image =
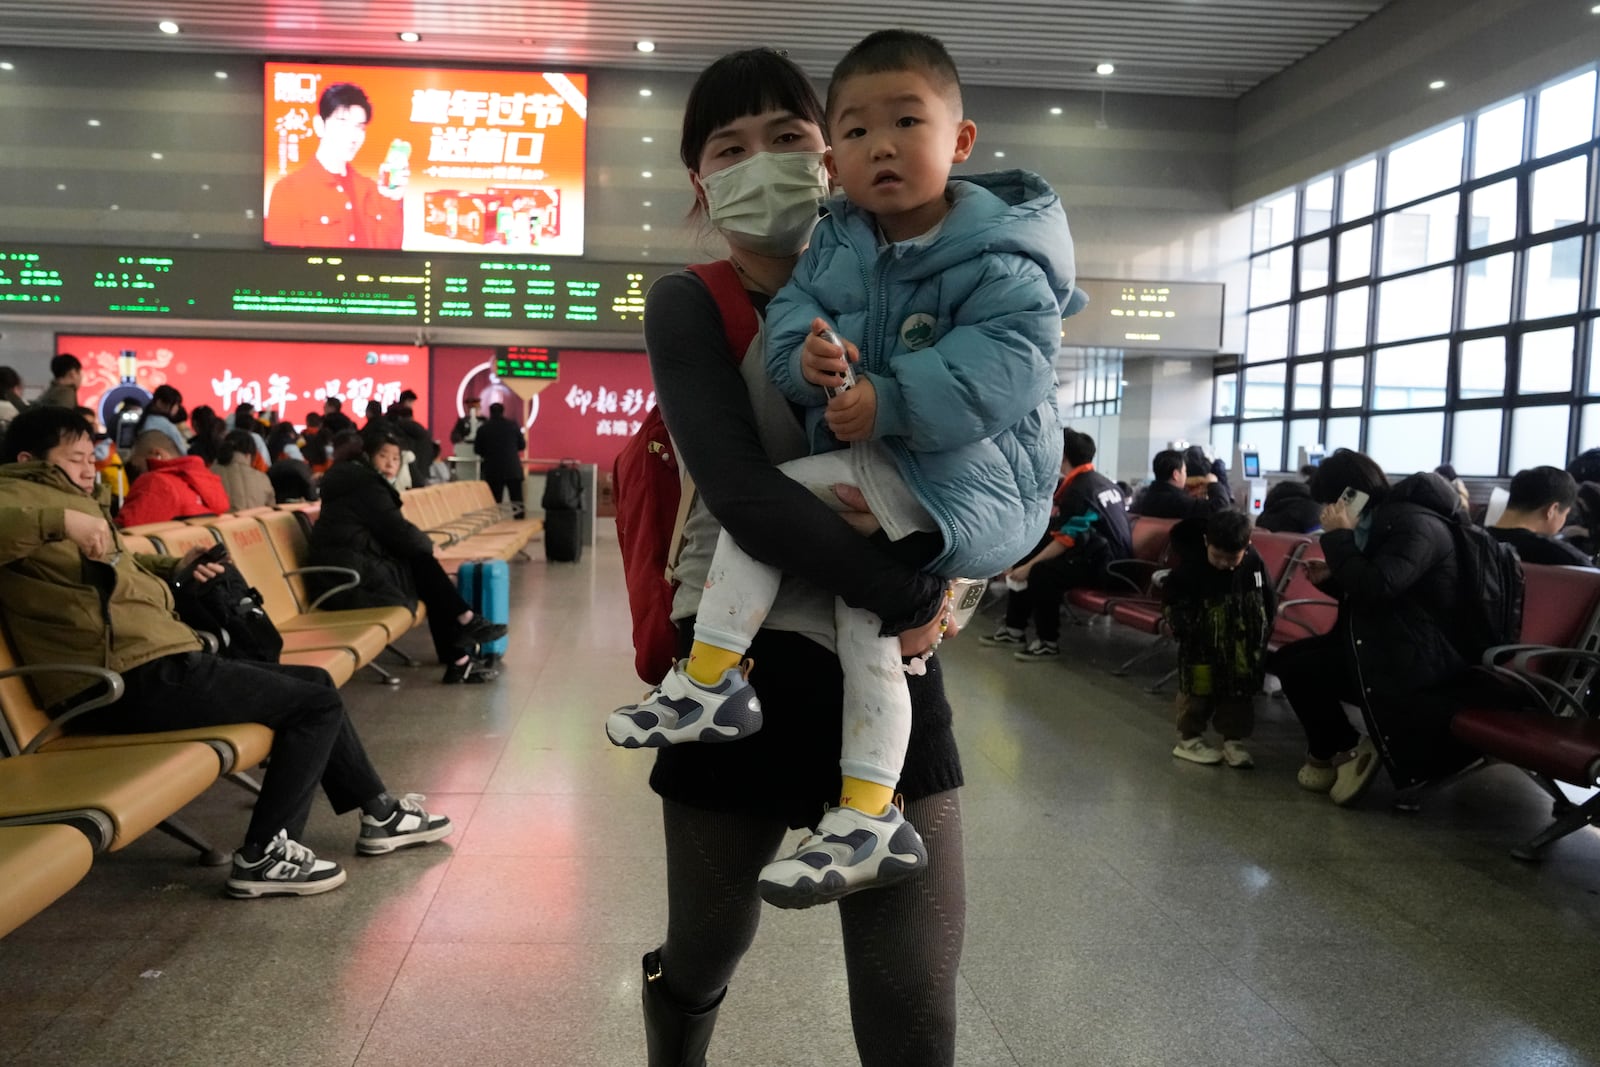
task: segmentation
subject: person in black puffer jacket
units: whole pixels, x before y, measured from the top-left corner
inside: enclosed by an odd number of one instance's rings
[[[351,568],[360,575],[360,585],[332,597],[324,606],[334,609],[403,605],[414,611],[419,600],[427,607],[427,621],[441,663],[446,665],[445,684],[486,681],[492,674],[477,670],[470,653],[476,645],[505,635],[506,625],[491,623],[475,615],[435,557],[432,539],[402,515],[400,494],[390,485],[401,465],[401,449],[395,438],[380,431],[367,436],[361,457],[336,463],[322,479],[322,507],[310,539],[310,565]],[[313,597],[340,583],[340,576],[314,573],[306,577]]]
[[[1457,699],[1453,689],[1480,653],[1466,629],[1465,596],[1450,524],[1461,521],[1459,498],[1450,484],[1433,472],[1416,473],[1391,487],[1377,464],[1363,454],[1341,448],[1318,467],[1309,484],[1313,498],[1324,505],[1322,549],[1327,562],[1307,563],[1308,578],[1340,603],[1337,621],[1331,633],[1285,645],[1267,662],[1307,734],[1308,758],[1298,777],[1304,788],[1329,793],[1336,804],[1351,804],[1365,791],[1382,763],[1401,788],[1453,772],[1473,757],[1450,738],[1448,727]],[[1339,498],[1348,487],[1368,494],[1370,499],[1354,522]],[[1360,736],[1346,717],[1342,701],[1362,706],[1371,736]]]
[[[1256,520],[1257,528],[1272,532],[1299,534],[1309,533],[1319,529],[1322,506],[1312,499],[1310,487],[1304,482],[1291,480],[1277,483],[1268,490],[1261,513]]]

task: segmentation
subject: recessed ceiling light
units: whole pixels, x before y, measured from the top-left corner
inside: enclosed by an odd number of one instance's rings
[[[111,204],[109,208],[111,211],[115,211],[119,210],[119,205],[115,204]]]
[[[649,179],[653,177],[653,172],[646,170],[641,172],[641,177],[645,179]]]
[[[197,240],[201,238],[201,234],[197,233],[192,233],[190,238]]]
[[[1005,158],[1006,153],[1002,150],[996,150],[994,153],[995,158]]]
[[[646,223],[642,225],[642,230],[647,232],[651,231],[652,227],[650,223]]]
[[[91,127],[99,127],[101,124],[100,120],[92,118],[88,119],[86,124]]]
[[[11,71],[15,69],[14,64],[8,61],[0,61],[0,70],[7,71]]]
[[[1600,4],[1595,4],[1591,9],[1591,14],[1600,15]]]
[[[65,191],[67,187],[64,183],[58,183],[56,186],[57,191]]]
[[[406,43],[418,43],[421,39],[421,35],[414,31],[402,31],[397,34],[399,40]]]
[[[1063,113],[1063,109],[1060,107],[1052,107],[1049,114],[1058,116]]]
[[[636,43],[636,50],[641,53],[653,53],[656,49],[654,42],[646,40],[641,40]]]
[[[211,187],[207,184],[203,183],[200,187],[202,191],[209,191]]]
[[[1435,80],[1429,83],[1429,88],[1433,90],[1438,90],[1444,88],[1447,83],[1443,80]]]
[[[642,137],[642,143],[649,144],[654,143],[654,138],[647,135]]]
[[[229,76],[227,71],[214,71],[214,77],[220,80],[226,80]]]
[[[1096,69],[1096,73],[1100,75],[1112,75],[1115,71],[1115,65],[1109,62],[1104,62],[1097,65]]]
[[[175,35],[181,32],[178,23],[168,20],[162,20],[158,25],[158,29],[162,32],[169,35]]]
[[[154,160],[161,160],[164,158],[163,153],[159,152],[152,152],[150,157]]]
[[[652,96],[653,94],[652,90],[648,88],[641,88],[639,91],[639,96],[648,98]]]
[[[653,206],[653,201],[647,200],[642,202],[642,207],[649,208]]]
[[[247,219],[255,219],[255,213],[254,209],[245,209],[245,215]]]

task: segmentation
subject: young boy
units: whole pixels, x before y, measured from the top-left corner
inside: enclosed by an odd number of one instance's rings
[[[951,181],[948,172],[972,152],[977,127],[963,116],[958,72],[941,43],[923,34],[886,30],[863,39],[836,67],[828,94],[829,172],[845,192],[813,233],[812,244],[767,312],[767,371],[791,401],[807,406],[812,455],[783,468],[839,510],[847,510],[834,486],[858,489],[883,535],[920,566],[947,577],[996,574],[1030,548],[1045,528],[1061,450],[1053,368],[1063,316],[1086,302],[1073,289],[1072,240],[1059,199],[1038,176],[1016,171]],[[880,637],[880,620],[839,603],[834,633],[845,675],[842,797],[792,857],[767,865],[759,879],[764,898],[780,906],[803,907],[908,876],[927,864],[920,840],[892,803],[910,731],[911,710],[896,639]],[[691,653],[646,701],[614,712],[607,726],[612,742],[628,747],[736,739],[759,729],[760,713],[742,658],[776,596],[780,575],[749,558],[724,533],[709,572]],[[841,386],[849,357],[857,384],[830,400],[824,388]],[[830,327],[845,339],[842,346],[821,336]]]
[[[1223,511],[1204,519],[1190,518],[1173,527],[1172,544],[1180,562],[1164,581],[1164,615],[1179,645],[1178,741],[1172,756],[1209,766],[1224,762],[1240,770],[1254,765],[1244,742],[1253,732],[1253,698],[1262,688],[1267,641],[1275,622],[1276,602],[1272,583],[1261,558],[1250,544],[1252,528],[1249,517],[1237,511]],[[1220,751],[1205,742],[1206,726],[1213,720],[1224,740]]]

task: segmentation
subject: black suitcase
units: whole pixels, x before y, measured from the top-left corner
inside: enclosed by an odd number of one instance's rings
[[[580,559],[582,548],[580,536],[580,512],[573,510],[554,510],[545,512],[543,532],[546,560],[560,562],[576,562]]]

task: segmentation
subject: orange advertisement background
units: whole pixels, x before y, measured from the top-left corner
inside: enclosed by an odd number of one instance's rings
[[[374,181],[394,139],[411,143],[410,180],[405,193],[405,250],[503,254],[520,251],[534,256],[583,254],[586,162],[586,103],[581,114],[572,101],[563,101],[559,123],[537,127],[534,114],[525,114],[523,125],[492,125],[480,116],[470,123],[460,116],[449,116],[444,129],[498,129],[513,133],[543,133],[543,154],[537,166],[546,173],[542,179],[429,175],[430,167],[465,167],[475,170],[492,169],[493,163],[429,160],[436,122],[412,122],[414,90],[538,96],[559,95],[551,80],[564,78],[587,101],[587,75],[579,74],[546,75],[540,72],[388,67],[275,62],[265,64],[264,180],[263,215],[274,185],[287,174],[315,163],[317,140],[308,118],[317,114],[316,100],[279,101],[275,90],[281,74],[299,74],[319,93],[329,85],[347,81],[360,87],[372,101],[373,111],[364,144],[353,164],[356,171]],[[560,196],[560,235],[540,237],[535,247],[521,248],[456,239],[427,231],[424,226],[425,196],[430,191],[483,192],[489,188],[540,186],[557,188]],[[284,158],[280,124],[295,130],[303,121],[304,131],[298,134],[298,159]]]

